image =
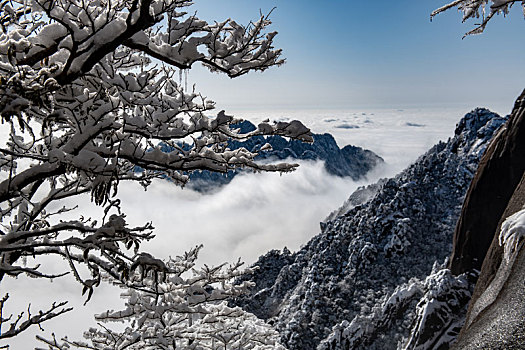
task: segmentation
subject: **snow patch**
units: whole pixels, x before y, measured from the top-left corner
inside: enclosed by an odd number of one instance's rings
[[[525,208],[520,211],[508,217],[503,223],[501,228],[501,232],[499,236],[499,242],[500,246],[504,247],[504,256],[507,263],[511,261],[515,254],[519,251],[525,237]]]

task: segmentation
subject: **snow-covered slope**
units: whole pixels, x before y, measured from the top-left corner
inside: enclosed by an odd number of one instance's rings
[[[321,232],[296,253],[271,251],[255,264],[261,267],[251,278],[257,285],[250,296],[236,302],[251,312],[274,323],[281,334],[283,343],[291,349],[391,349],[399,348],[424,349],[444,347],[454,338],[462,322],[461,316],[470,297],[472,287],[468,276],[453,277],[441,264],[451,252],[452,236],[463,198],[478,162],[492,135],[506,120],[485,109],[477,109],[466,115],[458,124],[454,137],[433,147],[412,165],[394,178],[382,181],[378,189],[372,187],[363,201],[350,198],[349,205],[340,209],[323,224]]]

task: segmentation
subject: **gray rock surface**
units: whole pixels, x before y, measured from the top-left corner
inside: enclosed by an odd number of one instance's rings
[[[495,301],[486,307],[472,320],[467,329],[463,331],[453,349],[470,350],[484,349],[499,350],[512,350],[525,349],[525,249],[523,245],[515,260],[508,263],[502,263],[499,268],[496,277],[485,291],[487,293],[494,293],[496,294],[487,296]],[[490,289],[492,283],[501,283],[501,288]],[[475,301],[479,302],[483,300],[483,295]],[[498,275],[502,275],[503,280],[498,279]]]
[[[466,195],[465,202],[454,235],[453,249],[450,268],[455,275],[474,269],[480,270],[490,245],[497,230],[498,223],[513,193],[521,179],[525,169],[525,89],[516,102],[507,124],[500,131],[488,148],[480,163],[479,169],[475,175]],[[498,264],[491,264],[496,270]]]
[[[463,208],[462,216],[454,237],[454,259],[451,266],[457,272],[476,267],[479,259],[484,259],[469,307],[465,324],[453,349],[525,349],[525,250],[523,246],[511,262],[503,257],[504,251],[499,242],[499,233],[504,220],[524,207],[525,203],[525,90],[517,100],[508,122],[493,140],[487,150],[478,169]],[[490,246],[485,248],[489,241]]]

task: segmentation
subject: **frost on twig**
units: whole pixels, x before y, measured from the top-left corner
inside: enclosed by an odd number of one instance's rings
[[[99,328],[91,328],[83,334],[88,342],[74,342],[64,338],[61,343],[54,338],[50,339],[38,338],[53,349],[68,349],[72,347],[92,349],[164,349],[168,350],[181,349],[280,349],[285,350],[279,343],[279,334],[262,320],[238,307],[229,307],[226,299],[243,294],[251,285],[250,281],[235,285],[234,280],[242,274],[253,272],[253,269],[241,269],[243,263],[239,262],[229,266],[223,265],[215,267],[204,266],[198,269],[195,265],[200,246],[181,256],[171,259],[157,268],[159,262],[149,256],[141,256],[152,268],[134,271],[130,279],[135,284],[133,289],[117,281],[114,282],[126,291],[121,295],[125,300],[125,309],[117,311],[109,310],[95,317],[99,322]],[[126,325],[123,331],[112,330],[108,324],[122,321]]]
[[[261,164],[254,161],[257,150],[227,149],[227,141],[233,139],[243,140],[258,135],[280,135],[312,142],[309,130],[298,121],[273,123],[263,122],[253,131],[244,134],[230,126],[240,121],[224,112],[212,113],[215,103],[180,85],[177,75],[199,63],[214,71],[234,77],[282,64],[281,51],[272,45],[276,33],[267,31],[271,22],[266,15],[244,26],[232,20],[209,23],[198,18],[189,11],[192,2],[187,0],[56,0],[0,1],[0,127],[8,136],[0,146],[0,282],[6,276],[25,274],[40,278],[52,278],[68,273],[78,281],[88,301],[104,273],[124,283],[138,270],[149,272],[144,253],[139,251],[141,243],[154,237],[151,222],[139,227],[129,227],[119,205],[118,188],[121,181],[135,181],[147,188],[153,179],[166,178],[182,187],[188,180],[188,174],[197,170],[224,172],[238,168],[266,171],[286,172],[295,169],[295,163]],[[104,216],[101,221],[78,214],[77,220],[64,220],[62,214],[74,215],[78,209],[63,202],[89,194],[95,204],[104,207]],[[46,272],[38,262],[42,256],[58,256],[67,262],[67,270],[57,273]],[[168,145],[170,152],[162,151]]]
[[[469,19],[477,18],[481,18],[481,23],[478,23],[474,29],[466,33],[465,36],[477,34],[481,34],[484,30],[488,23],[493,17],[496,14],[502,13],[505,17],[509,13],[509,9],[516,3],[521,3],[525,17],[525,1],[519,0],[456,0],[437,9],[431,13],[431,19],[438,14],[456,6],[459,11],[463,12],[463,22]]]

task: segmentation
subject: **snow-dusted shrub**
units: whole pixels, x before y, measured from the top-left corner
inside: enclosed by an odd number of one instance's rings
[[[230,19],[209,24],[192,14],[189,0],[13,0],[0,2],[0,107],[2,142],[0,146],[0,212],[2,223],[0,234],[0,279],[26,274],[39,278],[53,278],[72,272],[89,298],[94,288],[100,284],[102,272],[129,285],[137,267],[144,265],[161,270],[165,268],[164,263],[139,253],[140,243],[153,237],[153,225],[129,228],[116,196],[121,181],[136,181],[146,188],[154,178],[170,178],[175,184],[184,185],[192,171],[203,170],[222,172],[242,167],[263,171],[292,171],[296,164],[258,164],[253,160],[258,150],[229,150],[225,145],[229,139],[245,140],[256,135],[279,135],[311,141],[310,131],[299,122],[262,123],[246,134],[229,126],[240,121],[221,112],[212,117],[207,115],[215,104],[197,93],[182,86],[180,76],[199,62],[214,72],[223,73],[233,78],[255,70],[261,71],[282,63],[281,51],[273,47],[274,32],[265,32],[271,21],[265,16],[245,27]],[[40,323],[70,310],[60,303],[47,310],[17,318],[3,317],[0,339],[15,336],[31,325]],[[103,219],[97,220],[74,214],[75,207],[64,207],[62,201],[90,193],[92,201],[106,210]],[[69,267],[61,273],[52,273],[39,264],[42,256],[57,256],[66,260]],[[59,221],[64,212],[79,218],[71,221]],[[171,152],[163,152],[160,144],[171,146]],[[180,147],[182,141],[190,142],[188,146]]]
[[[248,282],[237,284],[233,280],[245,273],[251,273],[254,269],[241,269],[241,262],[228,266],[194,268],[200,246],[182,256],[165,262],[166,269],[160,271],[153,269],[138,269],[129,279],[139,284],[141,288],[129,288],[120,282],[114,282],[126,290],[121,296],[126,300],[125,309],[118,311],[110,310],[95,316],[97,320],[106,324],[114,322],[126,322],[126,328],[121,331],[115,331],[106,326],[88,329],[84,335],[90,343],[71,341],[66,338],[61,341],[40,339],[48,345],[50,349],[68,349],[72,347],[95,349],[165,350],[184,349],[241,349],[245,350],[284,349],[278,342],[279,334],[262,320],[238,307],[229,307],[225,299],[243,294],[252,284]]]
[[[384,349],[386,344],[376,345],[377,340],[386,330],[393,329],[395,334],[388,348],[402,350],[419,350],[448,348],[455,341],[456,337],[464,322],[467,302],[470,298],[473,290],[472,276],[465,274],[458,276],[453,276],[449,270],[436,263],[431,273],[423,280],[413,278],[409,282],[397,286],[391,294],[385,295],[381,301],[375,305],[370,312],[356,316],[351,322],[344,320],[333,327],[331,334],[322,341],[318,347],[319,350],[362,349]],[[405,328],[410,328],[409,337],[403,337],[403,332]]]

